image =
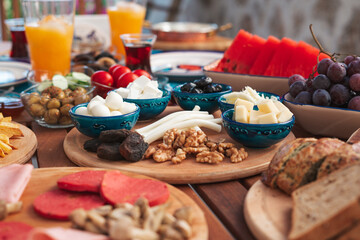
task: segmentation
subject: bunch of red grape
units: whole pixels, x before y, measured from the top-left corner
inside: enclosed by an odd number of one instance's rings
[[[315,78],[306,80],[300,75],[296,74],[291,76],[288,81],[289,87],[289,94],[294,98],[294,102],[302,104],[311,104],[321,106],[329,106],[347,108],[356,110],[360,110],[360,57],[348,56],[344,60],[344,62],[335,62],[328,58],[322,60],[318,63],[317,68],[318,75]]]

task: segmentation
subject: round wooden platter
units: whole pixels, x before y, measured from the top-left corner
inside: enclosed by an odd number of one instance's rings
[[[37,146],[37,140],[36,136],[33,131],[30,130],[30,129],[23,125],[17,123],[19,126],[24,135],[24,137],[14,138],[10,139],[10,143],[16,147],[18,149],[13,149],[10,153],[3,158],[0,158],[0,167],[3,166],[11,164],[17,163],[21,164],[27,162],[33,155],[36,150]]]
[[[286,240],[290,230],[292,206],[292,201],[291,197],[280,191],[267,187],[259,180],[250,188],[246,196],[244,206],[244,213],[247,224],[251,231],[257,239],[264,240]]]
[[[57,188],[57,180],[63,176],[76,172],[87,170],[105,170],[101,169],[72,167],[66,167],[62,168],[48,168],[34,169],[30,180],[20,200],[23,202],[23,207],[20,213],[14,214],[8,216],[4,221],[14,221],[26,223],[35,227],[59,227],[70,228],[71,224],[69,221],[61,221],[45,219],[36,214],[32,205],[37,196],[49,190]],[[193,211],[193,218],[192,226],[193,234],[190,239],[195,240],[203,240],[208,239],[208,228],[204,214],[194,201],[184,193],[171,185],[167,185],[170,192],[170,199],[169,197],[170,206],[168,210],[171,214],[176,209],[183,206],[191,206]],[[148,178],[148,177],[132,173],[122,172],[125,174],[133,177],[142,178]]]
[[[262,149],[246,148],[249,157],[240,163],[231,163],[228,157],[223,162],[214,165],[195,162],[195,157],[189,157],[180,164],[174,164],[170,161],[162,163],[157,163],[151,159],[146,159],[134,163],[123,161],[110,161],[98,158],[96,153],[86,151],[83,147],[84,142],[90,138],[82,134],[74,127],[66,136],[64,142],[64,150],[69,159],[77,165],[85,167],[90,167],[111,168],[133,172],[149,176],[173,184],[185,184],[204,183],[217,182],[241,178],[258,174],[266,169],[274,154],[281,145],[285,142],[296,138],[292,132],[281,142],[268,148]],[[228,136],[224,129],[219,133],[202,128],[211,140],[217,142],[223,140],[234,143],[236,147],[241,148],[240,144],[236,142]],[[152,121],[141,121],[136,124],[135,129],[143,127],[172,112],[182,110],[178,107],[172,106],[167,108],[162,114]],[[219,118],[220,114],[219,110],[214,115]],[[155,142],[151,144],[155,146],[160,142]]]

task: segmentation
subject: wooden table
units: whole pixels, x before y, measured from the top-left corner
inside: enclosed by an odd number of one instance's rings
[[[243,213],[243,207],[244,199],[248,190],[261,176],[258,175],[234,181],[206,184],[176,185],[176,187],[187,194],[201,207],[205,214],[209,228],[209,239],[213,240],[218,239],[226,240],[227,239],[254,239],[246,224]],[[38,168],[55,167],[71,167],[76,166],[66,156],[63,149],[63,142],[65,137],[70,129],[50,129],[42,127],[35,123],[25,110],[19,116],[14,117],[14,121],[18,122],[30,128],[36,134],[38,142],[38,147],[36,152],[29,162]],[[296,137],[307,137],[311,135],[299,127],[295,125],[293,131]]]

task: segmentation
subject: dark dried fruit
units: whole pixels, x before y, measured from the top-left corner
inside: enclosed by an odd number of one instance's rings
[[[123,129],[120,129],[116,130],[109,130],[103,131],[100,133],[99,140],[102,142],[117,142],[122,143],[131,133],[131,131],[129,130]]]
[[[124,158],[119,151],[119,149],[120,143],[114,142],[110,143],[101,143],[99,147],[97,149],[97,156],[104,159],[116,161],[117,160],[123,160]]]
[[[144,142],[143,137],[139,134],[135,132],[131,132],[131,134],[123,141],[119,147],[120,154],[125,157],[126,160],[131,162],[135,162],[141,160],[146,151],[148,147],[148,143]]]
[[[87,151],[93,152],[97,152],[97,148],[100,146],[101,142],[98,138],[94,138],[96,139],[91,139],[86,141],[84,144],[84,149]]]

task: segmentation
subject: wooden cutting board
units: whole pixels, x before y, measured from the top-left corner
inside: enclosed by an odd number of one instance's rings
[[[179,164],[174,164],[169,161],[162,163],[157,163],[150,159],[146,159],[134,163],[123,161],[110,161],[98,158],[95,153],[87,152],[83,147],[84,142],[90,138],[82,134],[74,127],[67,135],[64,141],[64,151],[71,161],[80,166],[87,167],[92,167],[111,168],[133,172],[149,176],[173,184],[185,184],[218,182],[223,181],[241,178],[258,174],[266,169],[275,152],[285,142],[295,139],[294,134],[291,133],[281,142],[268,148],[263,149],[245,148],[249,155],[247,159],[240,163],[231,163],[228,158],[216,165],[200,163],[196,163],[194,158],[190,157]],[[238,147],[242,146],[228,136],[224,129],[219,133],[203,129],[208,136],[210,140],[217,141],[223,140],[234,143]],[[178,107],[168,107],[163,114],[152,121],[140,122],[136,124],[135,128],[139,128],[147,125],[172,112],[182,110]],[[215,114],[216,118],[220,116],[220,110]],[[155,146],[160,142],[156,142],[152,144]]]
[[[292,206],[292,201],[291,197],[280,191],[267,187],[259,180],[248,191],[245,199],[244,208],[244,213],[247,224],[251,231],[257,239],[266,240],[286,240],[290,230]]]
[[[23,203],[23,207],[20,213],[10,215],[3,221],[16,221],[26,223],[35,227],[62,227],[69,228],[72,224],[68,221],[59,221],[46,219],[37,215],[33,209],[32,204],[35,198],[40,194],[55,188],[57,188],[56,183],[60,177],[79,171],[89,170],[91,169],[87,168],[71,167],[67,168],[49,168],[33,169],[32,176],[21,198]],[[196,240],[203,240],[208,239],[208,228],[204,214],[194,201],[184,193],[171,185],[167,185],[170,191],[170,197],[168,201],[171,203],[168,211],[172,213],[176,209],[183,206],[191,206],[193,210],[193,215],[194,219],[192,223],[193,236],[189,239]],[[133,177],[144,178],[149,178],[137,174],[122,172],[125,174]],[[104,170],[102,169],[92,169],[91,170]]]
[[[14,145],[17,149],[14,149],[11,153],[7,155],[3,158],[0,158],[0,167],[11,164],[17,163],[21,164],[27,162],[33,155],[36,150],[37,146],[37,139],[33,131],[30,130],[30,129],[23,125],[17,123],[19,126],[24,135],[24,137],[10,139],[10,143]]]

